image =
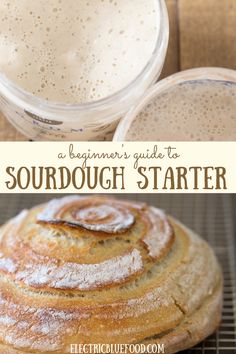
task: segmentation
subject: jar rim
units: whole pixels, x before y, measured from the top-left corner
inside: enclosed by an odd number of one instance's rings
[[[139,74],[127,85],[115,93],[98,100],[83,103],[75,104],[56,102],[47,100],[34,95],[15,84],[4,75],[0,73],[0,92],[7,98],[14,102],[15,104],[36,114],[42,114],[42,111],[49,115],[58,115],[63,116],[64,114],[73,116],[86,110],[92,112],[101,111],[105,105],[108,108],[114,106],[114,101],[125,106],[125,101],[129,100],[131,91],[139,84],[157,62],[159,62],[159,52],[161,48],[165,52],[168,44],[169,30],[169,26],[168,15],[165,0],[156,0],[157,5],[160,12],[158,20],[160,21],[160,29],[158,33],[154,50],[148,62]]]
[[[119,123],[114,135],[113,141],[126,141],[125,138],[131,125],[137,116],[143,109],[147,104],[160,94],[167,91],[173,87],[180,84],[193,81],[207,80],[211,80],[221,82],[231,82],[236,84],[236,71],[232,69],[223,68],[219,67],[199,67],[177,72],[163,79],[157,83],[147,91],[142,100],[138,105],[130,109],[127,114],[123,117]]]

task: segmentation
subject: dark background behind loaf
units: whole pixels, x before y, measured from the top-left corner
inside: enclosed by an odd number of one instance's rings
[[[217,194],[196,194],[192,195],[176,194],[163,194],[159,195],[155,194],[140,194],[138,195],[121,195],[120,198],[127,198],[135,200],[141,200],[164,209],[194,230],[212,245],[222,266],[224,277],[224,300],[222,322],[218,331],[196,347],[183,353],[185,354],[236,354],[236,265],[235,261],[236,257],[236,251],[235,247],[236,239],[236,195]],[[53,195],[27,195],[23,194],[15,195],[0,195],[0,224],[15,215],[24,208],[28,208],[38,203],[42,203],[57,196]]]
[[[108,194],[113,197],[142,201],[154,206],[164,209],[168,213],[175,217],[193,229],[205,238],[209,238],[214,230],[218,237],[224,239],[226,235],[218,230],[219,224],[223,227],[230,225],[234,237],[236,242],[236,194],[165,194],[128,194],[116,195]],[[0,194],[0,225],[18,213],[25,208],[30,208],[35,205],[46,202],[51,199],[64,197],[63,194],[59,195],[51,194]]]

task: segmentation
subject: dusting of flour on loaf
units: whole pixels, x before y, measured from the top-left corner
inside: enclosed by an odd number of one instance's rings
[[[108,284],[119,283],[143,270],[143,264],[141,255],[138,250],[134,249],[133,251],[122,256],[115,257],[98,264],[88,264],[66,263],[62,265],[53,264],[52,262],[48,264],[36,264],[38,265],[27,264],[24,269],[16,274],[16,279],[30,286],[37,287],[47,286],[58,289],[69,289],[88,290],[95,289]]]
[[[170,242],[173,239],[174,235],[172,228],[165,214],[162,210],[154,208],[149,208],[147,214],[151,225],[150,229],[147,233],[143,238],[143,241],[147,247],[149,252],[149,255],[155,259],[157,259],[163,255],[163,253]]]
[[[65,223],[71,226],[76,227],[76,226],[84,228],[91,231],[110,233],[114,233],[114,234],[123,232],[129,229],[135,223],[135,217],[123,203],[119,203],[119,201],[104,201],[102,198],[98,201],[91,198],[76,196],[71,196],[69,197],[65,197],[61,199],[56,199],[49,202],[37,217],[37,222],[48,223]]]

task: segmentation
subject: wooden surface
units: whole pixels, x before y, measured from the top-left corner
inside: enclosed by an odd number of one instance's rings
[[[170,21],[170,40],[167,58],[162,75],[164,77],[181,70],[187,69],[192,67],[209,66],[218,66],[236,69],[236,0],[166,0],[168,8]],[[0,141],[26,140],[25,138],[12,127],[0,113]]]

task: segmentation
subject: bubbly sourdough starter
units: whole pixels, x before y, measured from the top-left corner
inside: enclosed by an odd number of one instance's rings
[[[131,125],[125,138],[125,140],[131,141],[135,140],[144,141],[182,141],[235,140],[236,138],[236,84],[221,81],[207,80],[202,80],[198,81],[191,81],[181,84],[173,86],[173,88],[155,97],[141,112],[134,120]]]
[[[55,0],[0,0],[0,71],[16,84],[35,95],[49,100],[67,103],[82,103],[96,100],[112,94],[123,88],[138,76],[147,63],[153,52],[159,31],[160,23],[156,0]]]

